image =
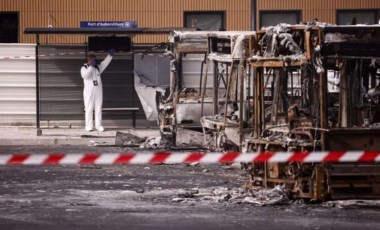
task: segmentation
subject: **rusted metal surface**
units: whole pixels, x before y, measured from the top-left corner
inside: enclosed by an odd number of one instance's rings
[[[339,150],[346,149],[364,151],[376,150],[380,149],[380,130],[372,128],[352,128],[348,129],[344,128],[335,128],[330,130],[326,134],[326,149],[331,150]]]
[[[316,127],[317,122],[315,118],[318,113],[318,109],[316,101],[315,92],[306,91],[305,89],[303,95],[294,95],[293,85],[289,85],[288,82],[293,82],[292,76],[288,73],[298,68],[300,71],[312,68],[311,64],[309,60],[310,55],[311,40],[305,40],[310,37],[310,29],[305,26],[288,26],[280,25],[276,28],[268,29],[264,35],[263,32],[258,33],[258,45],[259,49],[255,56],[251,57],[250,62],[256,71],[257,85],[255,95],[257,104],[255,104],[257,116],[255,122],[257,122],[255,135],[256,139],[252,139],[248,141],[258,145],[265,143],[265,150],[272,144],[286,149],[301,148],[298,150],[305,150],[305,147],[317,148],[320,144],[311,128]],[[300,74],[302,84],[307,84],[305,88],[314,88],[318,79],[316,71],[310,71],[311,74]],[[273,84],[269,98],[262,96],[262,91],[269,86],[263,84],[268,81],[270,76],[263,73],[262,67],[271,68],[273,73]],[[271,111],[262,117],[263,110]],[[314,37],[317,34],[315,28],[312,28]],[[305,31],[309,31],[307,37]],[[312,110],[311,105],[315,105]],[[296,130],[299,128],[304,128],[301,130]],[[277,126],[284,126],[280,128]]]

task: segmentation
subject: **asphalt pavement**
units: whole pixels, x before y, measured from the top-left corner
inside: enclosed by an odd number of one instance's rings
[[[56,230],[77,229],[184,229],[318,229],[380,229],[380,210],[379,206],[363,207],[353,206],[342,208],[321,204],[311,204],[298,201],[261,207],[233,198],[246,196],[245,186],[248,178],[246,172],[236,167],[217,165],[210,166],[178,164],[179,165],[123,165],[105,166],[83,165],[31,166],[0,166],[0,229],[52,229]],[[117,129],[109,129],[105,132],[86,132],[79,128],[55,128],[43,129],[42,136],[36,136],[36,128],[20,127],[0,127],[0,154],[33,153],[113,153],[129,151],[138,152],[138,148],[133,149],[113,146]],[[135,129],[133,130],[120,130],[131,132],[141,137],[154,137],[159,134],[157,129]],[[189,133],[181,136],[183,144],[197,138],[197,134]],[[106,144],[94,147],[93,142]]]
[[[290,229],[380,229],[380,209],[375,207],[351,207],[347,208],[327,207],[322,204],[309,204],[300,202],[260,207],[242,202],[235,202],[229,197],[221,199],[215,195],[224,191],[235,191],[242,192],[247,179],[246,173],[240,169],[227,166],[214,165],[210,166],[178,164],[180,165],[132,165],[98,166],[91,165],[49,166],[0,166],[0,229],[127,229]],[[9,152],[49,153],[58,151],[75,152],[92,152],[101,148],[103,152],[118,152],[126,149],[113,147],[61,146],[4,146],[0,147],[0,153]],[[189,195],[189,191],[197,191],[196,195]]]

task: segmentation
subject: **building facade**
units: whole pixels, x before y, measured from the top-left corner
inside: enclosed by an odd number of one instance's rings
[[[310,21],[316,18],[321,21],[336,24],[349,24],[355,17],[356,23],[378,23],[379,19],[380,1],[376,0],[246,0],[79,0],[0,0],[0,42],[9,42],[31,43],[35,42],[33,36],[27,36],[23,34],[24,29],[29,27],[78,28],[81,21],[137,21],[139,27],[198,27],[205,30],[216,30],[220,29],[231,30],[255,30],[265,26],[276,24],[280,22],[295,23]],[[59,43],[82,43],[86,38],[78,36],[53,36],[42,38],[42,42]],[[164,41],[166,36],[140,36],[135,38],[136,43],[152,43]]]
[[[255,8],[255,12],[253,25],[257,28],[261,28],[263,26],[275,25],[281,22],[292,24],[310,21],[317,19],[322,22],[344,25],[347,24],[351,24],[353,19],[356,23],[369,24],[375,24],[379,23],[380,11],[380,0],[317,0],[319,1],[311,0],[256,0]]]
[[[249,8],[251,0],[144,0],[0,0],[0,14],[3,15],[13,13],[14,17],[7,21],[19,20],[13,23],[12,28],[18,27],[18,41],[24,43],[29,43],[34,42],[34,36],[25,36],[23,33],[24,29],[30,27],[51,27],[56,28],[61,27],[65,28],[70,27],[78,28],[81,21],[137,21],[138,27],[169,27],[204,26],[204,29],[217,29],[208,24],[219,25],[222,29],[233,30],[250,30],[250,25],[251,9]],[[49,42],[56,43],[74,43],[83,41],[83,37],[69,36],[54,36],[49,39]],[[151,43],[165,41],[168,37],[160,36],[141,36],[135,38],[134,41],[140,43]],[[43,42],[47,38],[41,38]],[[200,17],[200,21],[195,19]]]

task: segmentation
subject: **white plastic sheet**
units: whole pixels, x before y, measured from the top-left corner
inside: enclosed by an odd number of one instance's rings
[[[159,92],[164,93],[164,89],[159,87],[149,87],[142,83],[139,76],[135,73],[134,75],[135,89],[138,96],[143,107],[147,120],[152,121],[156,121],[158,117],[158,116],[157,108],[155,99],[156,95],[156,92]]]

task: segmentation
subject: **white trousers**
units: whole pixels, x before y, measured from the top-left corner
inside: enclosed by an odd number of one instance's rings
[[[102,85],[97,85],[99,86],[93,86],[85,87],[83,94],[84,99],[85,113],[85,123],[86,129],[93,129],[93,112],[95,109],[95,128],[97,129],[101,127],[102,125],[102,112],[103,94]]]

